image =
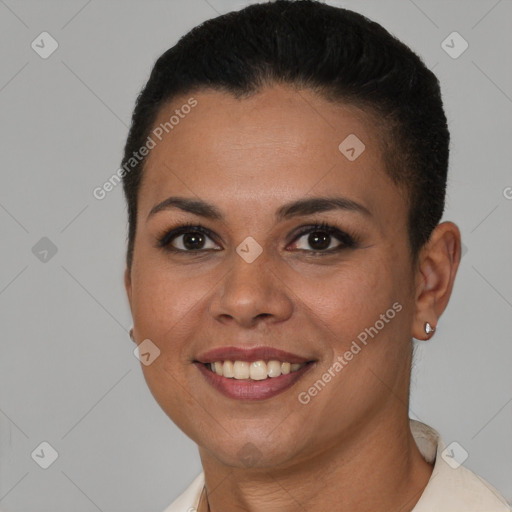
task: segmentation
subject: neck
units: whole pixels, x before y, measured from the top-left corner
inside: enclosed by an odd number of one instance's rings
[[[354,429],[354,433],[326,448],[304,463],[284,468],[254,468],[246,469],[227,467],[200,449],[204,471],[210,511],[215,512],[230,510],[248,511],[289,512],[298,510],[319,511],[330,510],[334,511],[371,512],[395,510],[410,512],[418,501],[432,473],[432,467],[422,458],[409,428],[409,421],[406,416],[397,421],[389,414],[378,417],[363,429]]]

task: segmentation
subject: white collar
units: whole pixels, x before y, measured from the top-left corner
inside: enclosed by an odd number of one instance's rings
[[[411,431],[420,452],[425,460],[430,463],[434,463],[434,468],[428,483],[412,512],[511,512],[511,508],[497,490],[487,482],[464,466],[459,464],[453,456],[453,448],[447,448],[437,431],[424,423],[410,419],[410,425]]]

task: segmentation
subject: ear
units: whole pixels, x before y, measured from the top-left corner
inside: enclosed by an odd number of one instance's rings
[[[127,266],[124,273],[124,283],[128,299],[130,305],[130,309],[131,309],[132,303],[132,288],[131,275],[131,271]]]
[[[416,308],[412,335],[417,339],[429,339],[433,334],[425,334],[425,323],[429,322],[432,327],[436,328],[439,318],[444,311],[451,295],[456,274],[461,259],[461,236],[458,228],[453,222],[443,222],[435,228],[429,240],[419,255],[416,276]]]

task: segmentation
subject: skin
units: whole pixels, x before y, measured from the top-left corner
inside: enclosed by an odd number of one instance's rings
[[[139,342],[149,337],[162,353],[150,366],[142,366],[148,386],[163,410],[199,447],[211,511],[313,511],[334,510],[367,511],[412,510],[431,476],[432,466],[424,461],[409,430],[408,403],[412,347],[411,337],[425,339],[424,322],[435,326],[448,303],[460,258],[460,232],[451,221],[439,224],[413,266],[408,244],[405,192],[392,183],[385,173],[378,132],[370,117],[353,106],[330,103],[311,92],[282,85],[269,87],[247,99],[238,100],[228,94],[207,90],[192,94],[199,104],[149,153],[140,190],[133,265],[125,274],[125,284],[134,321],[134,338]],[[225,397],[209,385],[193,363],[199,353],[229,344],[242,347],[271,346],[317,361],[293,387],[272,398],[248,403]],[[298,401],[298,393],[308,390],[364,330],[372,325],[397,301],[403,308],[306,406]],[[292,236],[300,227],[324,221],[358,237],[358,246],[327,255],[314,255],[307,234],[298,239]],[[175,254],[156,247],[158,236],[185,221],[209,228],[217,239],[205,238],[206,248],[219,249]],[[364,206],[371,214],[336,209],[275,222],[275,211],[285,203],[303,198],[343,196]],[[213,204],[223,213],[223,220],[211,220],[174,208],[147,217],[153,207],[171,195],[203,200]],[[355,161],[349,161],[337,147],[350,134],[355,134],[367,147]],[[249,235],[264,249],[254,262],[248,263],[234,250]],[[163,107],[155,125],[166,121],[190,96],[184,96]],[[250,448],[255,455],[249,467],[243,456]],[[182,248],[183,237],[176,238],[173,245]],[[329,247],[340,245],[334,236]]]

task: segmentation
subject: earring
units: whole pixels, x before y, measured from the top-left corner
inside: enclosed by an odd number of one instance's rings
[[[424,328],[425,334],[428,336],[424,339],[427,340],[428,340],[433,333],[435,333],[436,329],[428,322],[425,322]]]
[[[129,332],[130,339],[135,343],[136,343],[136,341],[133,336],[133,328],[131,328]]]

